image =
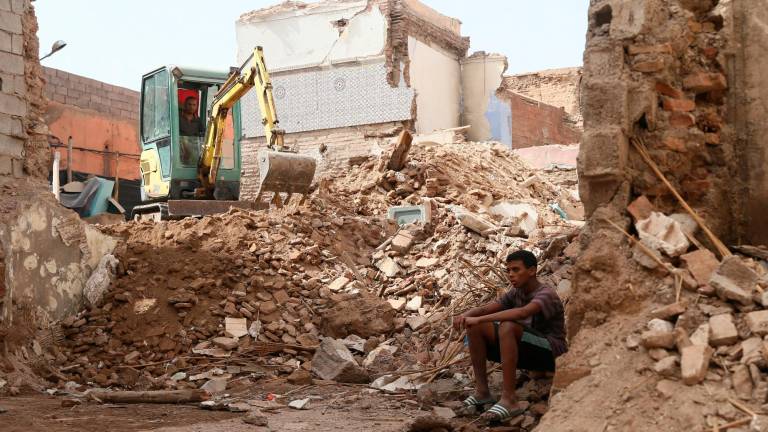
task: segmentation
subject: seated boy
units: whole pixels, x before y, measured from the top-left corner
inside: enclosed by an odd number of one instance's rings
[[[516,369],[521,369],[537,371],[555,371],[555,358],[567,351],[564,326],[564,309],[558,294],[550,287],[537,281],[537,259],[530,251],[520,250],[506,256],[506,272],[513,287],[497,301],[470,310],[453,318],[455,329],[466,327],[469,347],[475,378],[475,394],[464,401],[466,406],[481,409],[487,404],[495,403],[489,391],[485,359],[502,363],[503,386],[501,399],[482,415],[488,422],[504,422],[524,412],[516,399]]]

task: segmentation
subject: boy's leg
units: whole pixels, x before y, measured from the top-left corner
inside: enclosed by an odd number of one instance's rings
[[[482,400],[490,398],[490,392],[488,382],[486,363],[487,359],[487,345],[497,343],[493,323],[481,323],[467,328],[467,335],[469,342],[469,350],[472,362],[475,379],[475,397]]]
[[[507,321],[499,324],[499,343],[502,363],[503,383],[502,398],[498,401],[501,405],[509,409],[514,408],[517,403],[516,390],[516,373],[518,364],[519,350],[519,342],[522,337],[523,331],[523,327],[513,322]]]

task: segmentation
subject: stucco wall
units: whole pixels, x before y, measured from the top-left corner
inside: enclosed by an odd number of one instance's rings
[[[510,122],[511,113],[509,107],[498,100],[495,95],[502,81],[502,76],[507,67],[507,57],[497,54],[489,54],[478,52],[467,58],[461,60],[462,88],[462,125],[471,125],[467,135],[468,139],[472,141],[483,141],[492,139],[496,134],[498,138],[503,138],[503,124]]]
[[[22,23],[22,18],[26,1],[0,1],[0,175],[6,175],[10,174],[21,175],[23,152],[27,136],[23,122],[28,110],[26,98],[27,94],[27,87],[25,79],[24,43]]]
[[[435,130],[451,128],[460,126],[461,104],[461,67],[457,56],[439,48],[423,43],[409,36],[408,45],[410,62],[409,71],[411,87],[415,90],[417,110],[416,119],[416,133],[428,133]]]
[[[48,193],[23,206],[14,220],[6,225],[0,225],[0,240],[5,246],[6,285],[3,318],[10,321],[13,303],[33,306],[39,319],[59,319],[76,311],[82,304],[82,294],[86,282],[104,254],[113,252],[118,240],[101,233],[89,225],[83,223],[75,213],[60,206]]]

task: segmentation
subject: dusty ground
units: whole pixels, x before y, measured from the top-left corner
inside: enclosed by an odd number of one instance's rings
[[[180,431],[259,431],[259,427],[244,423],[245,413],[202,410],[196,404],[184,405],[157,405],[145,404],[127,405],[87,403],[67,408],[61,406],[65,397],[27,393],[20,396],[0,399],[0,406],[8,411],[0,415],[0,423],[4,432],[40,430],[53,431],[141,431],[145,430]],[[400,398],[377,395],[361,395],[362,388],[346,386],[318,386],[291,394],[290,398],[315,396],[321,399],[312,402],[310,410],[294,410],[286,407],[272,412],[263,411],[269,421],[269,427],[274,431],[311,431],[316,432],[359,429],[366,428],[378,431],[400,431],[406,423],[415,417],[427,414],[411,404],[401,402]],[[238,395],[238,399],[255,401],[280,387],[262,387]]]

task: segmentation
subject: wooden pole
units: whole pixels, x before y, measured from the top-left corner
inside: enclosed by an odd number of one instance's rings
[[[52,191],[57,201],[60,201],[60,179],[59,175],[60,159],[60,151],[55,151],[54,155],[54,159],[52,173]]]
[[[153,391],[93,391],[88,393],[101,402],[118,403],[147,403],[170,404],[201,402],[206,400],[210,397],[205,390],[194,390]]]
[[[73,140],[71,135],[68,139],[67,150],[67,183],[71,183],[73,181],[72,174],[72,168],[73,146]]]
[[[116,151],[116,158],[115,179],[115,183],[113,193],[113,198],[117,201],[119,201],[119,180],[120,182],[119,173],[119,165],[120,155],[119,151]]]

